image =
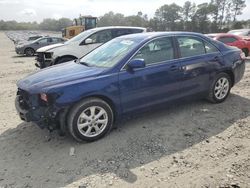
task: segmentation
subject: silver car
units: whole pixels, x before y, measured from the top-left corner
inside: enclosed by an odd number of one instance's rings
[[[20,44],[16,45],[15,50],[17,54],[29,56],[34,56],[36,50],[42,47],[53,44],[61,43],[65,42],[65,39],[57,37],[43,37],[33,41],[28,41],[25,43]]]

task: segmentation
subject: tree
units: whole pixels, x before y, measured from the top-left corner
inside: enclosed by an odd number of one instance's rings
[[[182,8],[182,17],[184,18],[182,18],[184,22],[183,24],[184,26],[184,30],[192,30],[192,25],[191,21],[194,15],[195,15],[196,9],[196,5],[194,2],[193,5],[190,1],[186,1],[184,4],[184,6]]]
[[[105,14],[99,18],[98,25],[99,27],[104,26],[119,26],[126,25],[125,20],[124,15],[119,13],[115,14],[111,10],[111,12]]]
[[[181,13],[182,7],[179,6],[174,3],[169,5],[164,5],[158,9],[156,11],[155,16],[162,25],[161,29],[164,30],[176,30],[176,26],[177,26],[176,22],[180,21],[181,17]]]
[[[246,7],[245,0],[232,0],[231,6],[231,10],[233,13],[233,22],[237,21],[236,20],[237,15],[241,15],[242,14],[242,10]]]

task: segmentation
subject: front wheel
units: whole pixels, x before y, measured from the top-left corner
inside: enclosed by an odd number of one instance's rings
[[[29,57],[34,56],[35,52],[35,50],[31,48],[27,48],[26,50],[25,48],[25,55]]]
[[[90,98],[82,101],[77,104],[70,110],[67,121],[70,134],[78,141],[88,141],[88,142],[97,140],[101,138],[107,133],[110,131],[113,125],[113,112],[110,106],[104,101],[100,99],[96,98]]]
[[[220,103],[224,101],[228,96],[230,92],[232,86],[232,82],[230,76],[228,74],[224,73],[219,73],[215,78],[211,86],[209,91],[208,100],[213,103]]]

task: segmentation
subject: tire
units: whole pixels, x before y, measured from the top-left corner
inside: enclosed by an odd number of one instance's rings
[[[209,90],[208,98],[207,98],[210,102],[215,103],[220,103],[224,101],[228,96],[230,92],[232,85],[232,81],[229,75],[225,73],[219,73],[215,78]]]
[[[26,48],[24,52],[26,56],[30,57],[33,56],[34,56],[35,52],[35,50],[31,48]]]
[[[112,129],[114,118],[113,112],[110,106],[104,101],[100,99],[96,98],[88,98],[78,103],[74,106],[72,108],[69,112],[67,119],[67,124],[69,132],[74,139],[78,141],[85,141],[90,142],[95,141],[103,137],[104,136]],[[96,117],[98,115],[101,117]],[[96,120],[95,117],[97,118]]]
[[[248,58],[249,52],[249,50],[245,48],[241,50],[244,52],[246,58],[247,56]]]
[[[77,58],[69,57],[64,57],[59,59],[53,64],[55,65],[63,63],[74,60]]]

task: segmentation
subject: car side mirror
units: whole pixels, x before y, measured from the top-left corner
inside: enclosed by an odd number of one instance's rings
[[[94,43],[92,42],[94,41],[90,38],[87,38],[85,41],[85,43],[86,45]]]
[[[143,59],[135,59],[131,60],[127,65],[127,68],[130,70],[139,69],[140,68],[144,68],[145,66],[145,60]]]

